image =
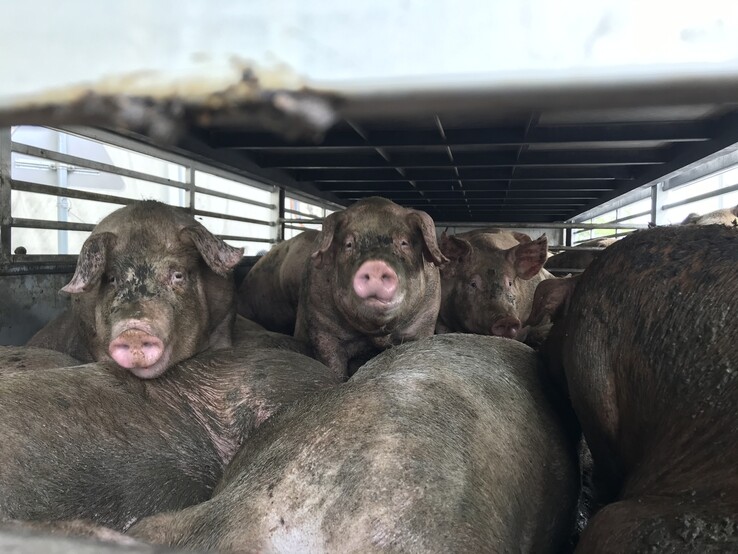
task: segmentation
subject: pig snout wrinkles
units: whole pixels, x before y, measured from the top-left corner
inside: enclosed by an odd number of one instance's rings
[[[117,336],[109,345],[109,353],[113,360],[121,366],[127,369],[140,368],[147,368],[153,365],[161,359],[164,349],[163,342],[158,338],[140,329],[128,329]]]
[[[521,327],[521,322],[517,317],[509,316],[497,320],[492,324],[491,331],[492,335],[514,339],[517,335]]]
[[[387,302],[393,300],[396,294],[399,280],[397,274],[387,263],[377,260],[370,260],[362,264],[357,271],[354,277],[353,286],[355,292],[361,299],[375,298],[381,301]]]

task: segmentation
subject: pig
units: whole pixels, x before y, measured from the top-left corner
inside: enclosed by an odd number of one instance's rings
[[[556,552],[567,538],[573,522],[578,480],[574,446],[564,428],[537,370],[536,354],[524,344],[495,337],[449,334],[424,338],[389,349],[362,366],[345,385],[289,406],[258,431],[250,448],[241,450],[227,470],[212,499],[197,506],[144,519],[128,531],[133,538],[171,546],[227,552],[457,552]]]
[[[242,257],[243,249],[231,247],[213,235],[185,211],[154,201],[142,201],[133,203],[110,214],[97,225],[82,247],[74,276],[61,290],[72,296],[72,307],[43,328],[28,342],[29,346],[47,347],[64,352],[83,362],[111,360],[140,378],[156,378],[174,364],[208,348],[223,348],[231,346],[235,287],[230,271]]]
[[[329,369],[309,357],[282,349],[258,348],[251,344],[242,347],[205,352],[176,365],[156,380],[142,380],[111,362],[101,362],[72,368],[35,370],[32,378],[22,373],[4,375],[0,382],[0,520],[55,521],[80,518],[121,532],[141,517],[168,510],[178,509],[208,499],[228,463],[242,445],[246,446],[252,432],[282,406],[301,397],[336,385],[339,381]]]
[[[530,313],[534,292],[538,283],[553,276],[543,268],[547,253],[547,239],[545,235],[534,241],[526,240],[521,241],[520,234],[475,231],[451,236],[443,234],[440,241],[441,250],[451,261],[441,268],[442,301],[438,319],[437,332],[461,332],[499,336],[514,339],[524,338],[521,334],[522,323]]]
[[[592,251],[579,251],[574,250],[570,251],[564,251],[554,255],[547,260],[544,266],[547,270],[583,270],[602,252]],[[577,246],[592,248],[600,248],[604,249],[614,243],[618,239],[612,238],[603,238],[582,242]]]
[[[556,342],[548,352],[563,369],[569,394],[592,453],[596,499],[607,505],[596,513],[581,537],[578,552],[734,552],[738,547],[738,477],[734,468],[738,453],[738,353],[733,342],[738,330],[738,281],[735,276],[738,265],[738,229],[716,225],[700,226],[665,226],[633,233],[604,251],[575,282],[564,280],[549,284],[549,311],[560,313],[548,340]]]
[[[694,213],[689,214],[682,222],[681,225],[706,225],[717,224],[729,226],[738,226],[738,204],[736,207],[718,210],[702,215]]]
[[[12,373],[22,372],[39,369],[56,368],[61,368],[79,365],[79,361],[63,353],[49,349],[19,346],[0,346],[0,376]]]
[[[427,213],[402,207],[389,200],[378,197],[370,197],[357,202],[347,209],[329,215],[324,221],[321,233],[316,237],[310,261],[305,267],[298,306],[295,337],[310,344],[316,357],[339,375],[348,376],[349,361],[363,360],[393,345],[433,334],[439,308],[441,291],[438,267],[447,260],[439,249],[433,220]]]
[[[262,325],[268,330],[290,335],[294,334],[296,317],[300,291],[300,286],[305,266],[310,258],[318,231],[308,230],[275,246],[267,254],[260,258],[246,276],[238,290],[237,309],[239,314]]]

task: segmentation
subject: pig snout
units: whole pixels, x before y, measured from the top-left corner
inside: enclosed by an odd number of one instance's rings
[[[521,328],[521,322],[517,317],[509,316],[496,320],[491,328],[492,335],[514,339],[517,335]]]
[[[388,302],[394,299],[397,291],[399,280],[397,274],[387,263],[377,260],[370,260],[362,264],[354,276],[353,287],[356,294],[363,299],[375,298],[384,302]]]
[[[162,357],[164,350],[163,342],[159,338],[140,329],[132,328],[121,333],[109,344],[109,353],[113,360],[121,366],[127,369],[142,368],[149,368],[158,362]]]

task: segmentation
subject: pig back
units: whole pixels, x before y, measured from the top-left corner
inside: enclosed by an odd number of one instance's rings
[[[44,348],[20,346],[0,346],[0,376],[13,373],[29,371],[40,369],[59,368],[79,365],[79,361],[64,353]]]
[[[733,342],[738,330],[738,281],[735,276],[738,259],[738,230],[719,226],[665,227],[639,231],[608,247],[584,272],[574,292],[563,328],[566,339],[563,348],[563,361],[574,406],[592,446],[596,464],[605,459],[614,464],[617,476],[632,475],[627,485],[633,489],[681,490],[684,486],[722,489],[728,482],[705,469],[715,465],[716,456],[727,459],[736,456],[738,433],[734,424],[738,417],[738,353]],[[733,476],[729,480],[738,488],[738,482]]]
[[[3,376],[0,385],[0,518],[47,520],[84,518],[121,530],[141,516],[189,505],[207,498],[222,470],[221,462],[214,447],[193,416],[182,406],[165,406],[145,394],[142,382],[96,363],[69,369],[49,369]]]
[[[571,531],[578,484],[573,442],[562,429],[537,373],[535,353],[522,344],[500,338],[450,334],[423,339],[388,350],[361,368],[350,381],[337,389],[289,407],[257,432],[248,446],[235,457],[211,501],[180,512],[147,518],[131,530],[135,537],[171,545],[222,550],[362,552],[389,550],[426,552],[487,551],[494,544],[497,551],[555,552]]]
[[[294,330],[301,283],[305,265],[314,249],[314,243],[318,231],[309,230],[277,245],[259,259],[246,276],[238,290],[237,307],[239,314],[260,324],[270,331],[292,334]]]

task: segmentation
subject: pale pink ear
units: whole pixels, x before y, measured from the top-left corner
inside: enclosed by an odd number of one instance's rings
[[[527,234],[515,231],[512,231],[512,234],[519,243],[530,242],[532,241],[531,237]]]
[[[557,320],[564,317],[567,313],[571,297],[579,280],[579,275],[574,277],[554,278],[541,281],[536,288],[534,295],[531,312],[525,325],[534,326],[540,325],[547,315],[553,320]]]
[[[544,235],[534,241],[522,243],[514,247],[507,250],[506,257],[513,264],[516,276],[524,280],[532,279],[542,268],[547,258],[547,237]]]
[[[180,232],[180,236],[185,237],[192,241],[200,254],[208,265],[217,275],[224,276],[242,259],[244,250],[243,248],[237,248],[229,245],[208,231],[205,227],[200,224],[184,227]]]
[[[462,263],[468,261],[472,254],[472,246],[470,242],[466,240],[452,235],[448,236],[444,231],[440,238],[440,249],[449,260],[458,263]]]
[[[424,256],[437,266],[441,265],[448,262],[448,258],[444,255],[439,247],[436,236],[435,225],[433,220],[430,215],[423,211],[419,210],[410,210],[408,217],[409,221],[420,229],[424,243]]]
[[[341,211],[332,213],[323,220],[321,232],[318,238],[320,242],[317,250],[310,255],[316,268],[321,268],[324,256],[330,247],[334,239],[335,234],[341,223],[345,219],[344,211]]]
[[[90,235],[83,245],[79,255],[74,275],[69,283],[62,287],[61,291],[72,294],[78,294],[86,291],[101,278],[106,266],[109,250],[113,248],[117,239],[113,233],[107,232],[103,232]]]

